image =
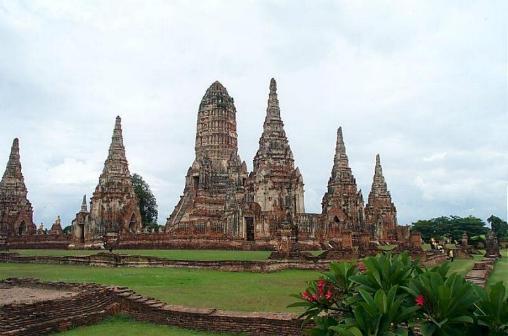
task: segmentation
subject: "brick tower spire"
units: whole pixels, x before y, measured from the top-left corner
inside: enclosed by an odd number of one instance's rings
[[[365,210],[366,220],[366,225],[376,238],[382,241],[394,239],[397,222],[395,205],[392,201],[390,192],[388,190],[387,185],[382,170],[379,153],[376,157],[375,171],[372,185]]]
[[[272,78],[270,82],[268,100],[262,135],[259,141],[259,148],[253,160],[253,172],[249,178],[248,186],[249,194],[253,195],[254,202],[259,204],[262,212],[269,213],[270,217],[286,220],[288,215],[293,216],[300,213],[304,213],[304,188],[303,179],[298,168],[295,168],[293,156],[284,128],[284,124],[281,118],[276,81]],[[257,231],[262,231],[259,226]]]
[[[22,172],[19,150],[19,139],[15,138],[12,144],[8,162],[0,184],[0,233],[11,235],[18,235],[31,234],[35,233],[36,227],[33,221],[33,212],[31,203],[27,199],[27,190]]]
[[[219,81],[215,81],[207,90],[201,101],[198,113],[196,137],[195,148],[196,160],[209,159],[215,164],[219,166],[232,158],[237,156],[236,108],[232,97],[230,97],[225,87]]]
[[[142,225],[138,199],[134,191],[129,170],[124,147],[121,124],[121,119],[118,115],[116,119],[111,142],[103,170],[99,178],[99,182],[91,199],[91,204],[90,213],[96,227],[93,230],[95,237],[90,239],[97,239],[107,232],[135,232],[141,230]]]
[[[233,99],[223,85],[216,80],[207,90],[200,103],[198,111],[195,147],[195,159],[186,175],[184,192],[179,202],[166,222],[166,231],[170,231],[176,234],[189,235],[200,233],[206,234],[234,236],[239,234],[239,219],[237,202],[244,197],[244,183],[247,177],[247,168],[238,155],[237,138],[236,110]],[[211,233],[205,228],[211,228]]]
[[[338,231],[345,229],[358,231],[362,229],[364,221],[363,206],[363,198],[361,192],[357,190],[357,186],[356,181],[349,166],[348,158],[343,138],[342,128],[340,126],[337,131],[337,136],[334,160],[330,178],[328,182],[328,189],[323,198],[322,203],[322,211],[325,216],[325,225],[327,225],[330,231]]]

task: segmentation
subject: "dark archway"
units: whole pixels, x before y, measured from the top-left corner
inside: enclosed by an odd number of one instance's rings
[[[129,224],[129,231],[131,232],[135,232],[136,228],[137,221],[136,220],[135,214],[132,214]]]
[[[246,231],[246,237],[248,241],[253,241],[255,240],[254,233],[254,218],[252,217],[245,217]]]
[[[78,224],[79,236],[79,241],[82,243],[84,243],[85,239],[85,235],[84,231],[85,229],[85,225],[83,224]]]
[[[18,235],[23,235],[26,231],[26,224],[24,220],[20,223],[20,224],[18,228]]]

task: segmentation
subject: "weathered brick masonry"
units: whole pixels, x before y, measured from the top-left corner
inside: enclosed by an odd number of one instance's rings
[[[79,295],[69,298],[25,304],[4,305],[0,311],[0,335],[43,335],[97,322],[108,316],[121,313],[126,314],[137,320],[180,327],[190,329],[209,331],[241,333],[247,335],[275,335],[288,336],[301,335],[301,322],[295,314],[285,313],[278,313],[236,312],[205,308],[193,308],[173,305],[169,305],[156,299],[144,297],[125,287],[109,287],[92,284],[74,284],[43,282],[33,279],[13,279],[2,280],[1,285],[72,290],[81,291]]]

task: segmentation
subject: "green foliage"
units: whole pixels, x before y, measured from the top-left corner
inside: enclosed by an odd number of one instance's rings
[[[407,306],[406,299],[407,294],[398,294],[398,286],[393,286],[387,293],[382,289],[378,289],[374,295],[363,289],[359,288],[359,293],[362,299],[353,309],[353,318],[341,325],[328,328],[335,331],[340,335],[346,334],[371,335],[408,335],[407,329],[401,327],[404,322],[412,318],[418,309],[416,306]]]
[[[410,256],[406,253],[395,255],[389,253],[385,254],[379,254],[374,257],[368,257],[363,262],[367,269],[367,272],[351,276],[351,281],[359,285],[361,289],[367,290],[372,293],[376,292],[378,289],[382,289],[387,293],[393,286],[403,286],[407,285],[409,280],[417,273],[421,272],[419,266],[411,260]]]
[[[420,220],[412,224],[412,229],[421,233],[423,239],[427,242],[431,238],[439,239],[445,236],[458,241],[461,239],[463,233],[466,232],[469,237],[485,234],[487,230],[485,222],[484,222],[479,218],[471,216],[466,217],[452,216],[449,217],[443,216],[441,217],[433,218],[429,220]]]
[[[70,234],[72,229],[72,226],[70,225],[65,227],[64,226],[63,230],[62,230],[64,234]]]
[[[416,298],[422,295],[424,302],[421,307],[424,319],[421,330],[423,335],[454,335],[463,334],[468,325],[473,323],[472,313],[479,298],[472,284],[464,279],[460,274],[452,274],[447,278],[442,273],[431,270],[423,273],[416,278],[410,281],[407,291]]]
[[[398,255],[388,253],[366,258],[356,267],[349,263],[333,263],[329,272],[324,274],[319,282],[312,282],[300,298],[304,301],[293,304],[308,309],[302,314],[307,320],[313,320],[316,326],[309,334],[317,336],[378,336],[413,335],[416,326],[424,336],[439,336],[506,335],[508,330],[508,302],[504,285],[500,283],[487,290],[479,287],[465,280],[462,274],[450,272],[450,263],[446,262],[433,268],[422,268],[405,253]],[[328,301],[317,300],[313,295],[319,291],[319,286],[329,289],[335,294]]]
[[[492,229],[495,233],[498,238],[499,239],[503,238],[508,237],[508,223],[497,216],[491,215],[487,220],[490,224]]]
[[[480,301],[476,305],[477,309],[475,313],[478,323],[484,329],[488,329],[488,335],[495,336],[508,335],[508,301],[506,289],[502,282],[499,282],[485,290],[478,290],[478,296],[480,297]]]
[[[145,182],[141,176],[137,174],[133,174],[131,178],[134,190],[139,201],[140,211],[142,219],[143,226],[154,227],[158,227],[157,222],[158,212],[158,208],[155,197],[151,191],[150,186]]]

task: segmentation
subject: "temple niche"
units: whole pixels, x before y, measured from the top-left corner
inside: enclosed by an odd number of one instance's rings
[[[124,147],[121,124],[121,118],[117,115],[107,158],[97,186],[91,199],[90,212],[87,212],[85,198],[80,211],[73,221],[73,245],[82,243],[86,246],[100,245],[103,237],[106,233],[132,233],[141,232],[142,224],[138,200],[133,188]]]
[[[397,227],[396,208],[393,202],[384,177],[383,175],[379,153],[376,157],[375,171],[371,190],[368,198],[368,202],[365,208],[366,222],[367,227],[376,240],[383,242],[384,241],[392,241],[397,239]]]
[[[183,194],[166,223],[166,231],[176,235],[181,234],[187,237],[197,236],[210,237],[247,238],[247,233],[243,225],[242,210],[242,204],[245,194],[245,184],[247,177],[247,168],[238,155],[236,118],[236,110],[233,99],[222,84],[216,80],[208,89],[199,104],[195,145],[195,159],[187,172]],[[251,209],[255,216],[256,209]]]
[[[0,234],[10,236],[33,235],[36,231],[36,226],[33,222],[33,211],[31,203],[27,198],[27,190],[22,173],[19,150],[19,141],[16,137],[13,141],[8,162],[0,184]]]
[[[284,129],[284,125],[281,116],[277,92],[276,80],[272,78],[270,82],[268,101],[265,120],[263,126],[263,131],[259,141],[259,148],[253,160],[253,171],[249,176],[247,187],[246,203],[259,208],[261,215],[261,223],[249,223],[254,219],[244,214],[244,219],[248,232],[256,238],[265,238],[270,239],[276,237],[276,231],[282,223],[290,225],[294,224],[296,220],[296,215],[304,213],[304,185],[302,176],[298,168],[294,164],[294,158]]]
[[[349,166],[348,155],[347,157],[341,126],[337,131],[337,136],[334,162],[328,184],[327,191],[323,197],[322,202],[322,209],[323,233],[326,239],[340,237],[342,231],[354,232],[360,232],[365,230],[364,209],[364,203],[362,193],[357,187],[356,181]]]

